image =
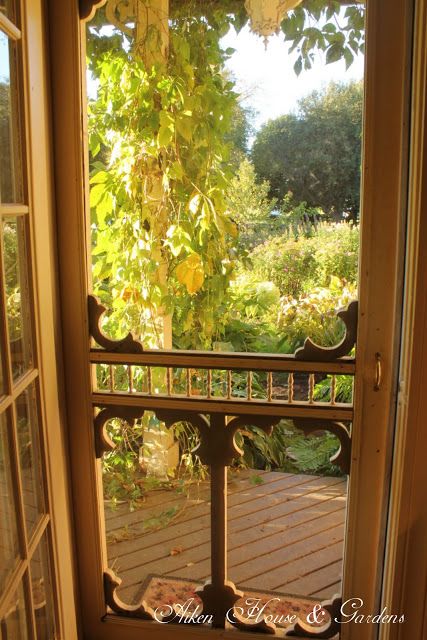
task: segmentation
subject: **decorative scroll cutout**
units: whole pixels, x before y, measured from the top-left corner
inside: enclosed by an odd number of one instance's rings
[[[344,424],[340,422],[329,420],[322,420],[306,418],[294,418],[293,422],[295,426],[303,431],[306,435],[315,431],[326,430],[334,434],[340,440],[340,449],[330,458],[330,462],[339,466],[344,473],[349,474],[351,462],[351,437],[348,430]]]
[[[255,623],[248,623],[237,611],[235,607],[233,609],[232,619],[229,613],[229,618],[230,623],[240,630],[243,631],[255,632],[264,634],[275,635],[277,627],[274,623],[263,620],[259,622]]]
[[[135,0],[108,0],[106,8],[106,14],[107,20],[121,31],[131,37],[133,36],[133,29],[127,25],[130,22],[135,22],[137,18],[137,9]]]
[[[203,587],[196,590],[197,594],[203,602],[203,611],[212,616],[212,628],[223,628],[224,622],[227,613],[242,596],[243,598],[243,593],[237,589],[232,582],[226,580],[223,585],[215,585],[208,581]]]
[[[239,416],[231,419],[227,425],[227,430],[232,438],[234,455],[227,463],[228,465],[234,457],[238,457],[243,455],[243,451],[238,447],[235,441],[235,436],[237,431],[242,428],[246,428],[248,425],[257,427],[264,431],[267,435],[271,435],[273,428],[281,419],[280,417],[270,416],[263,416]]]
[[[288,630],[285,634],[286,637],[293,636],[307,638],[329,639],[334,637],[340,630],[342,598],[337,595],[331,600],[320,603],[322,608],[329,613],[330,618],[328,622],[321,626],[316,628],[301,620],[294,624],[292,628]]]
[[[136,618],[147,620],[154,620],[155,618],[153,609],[147,605],[144,600],[134,606],[128,605],[120,599],[116,592],[122,581],[111,569],[107,569],[104,573],[104,588],[105,602],[107,606],[120,616]]]
[[[358,301],[352,301],[347,308],[337,312],[337,316],[343,321],[346,327],[346,332],[341,342],[337,345],[333,347],[323,347],[316,344],[309,338],[305,339],[304,346],[296,350],[295,357],[298,360],[321,362],[329,362],[348,354],[356,343],[357,331],[358,305]]]
[[[89,331],[92,338],[104,349],[110,352],[121,353],[142,353],[143,349],[142,344],[133,337],[132,333],[119,340],[112,340],[103,333],[100,327],[100,320],[106,309],[95,296],[89,294],[88,299]]]
[[[233,417],[227,423],[225,414],[210,414],[210,423],[203,414],[165,410],[154,410],[157,418],[169,427],[178,422],[189,422],[200,431],[200,444],[193,450],[199,457],[204,464],[229,466],[233,459],[242,456],[243,452],[237,445],[235,441],[235,435],[238,429],[245,427],[249,424],[260,428],[268,434],[281,418],[272,416],[245,416]]]
[[[200,436],[200,442],[192,451],[192,453],[197,453],[203,464],[209,464],[210,457],[203,444],[209,440],[210,428],[209,422],[205,416],[198,413],[164,410],[160,410],[153,409],[154,412],[157,418],[169,428],[178,422],[188,422],[198,429]]]
[[[257,624],[248,625],[234,609],[236,602],[244,596],[243,592],[237,589],[231,581],[226,580],[223,585],[215,586],[209,582],[196,591],[203,603],[203,610],[212,616],[212,628],[223,628],[225,619],[238,628],[242,630],[251,630],[275,634],[275,625],[270,625],[263,621]],[[234,615],[229,615],[232,610]]]
[[[79,0],[79,11],[80,19],[89,21],[93,18],[95,14],[97,9],[104,5],[108,0]]]
[[[143,416],[145,409],[138,407],[115,406],[102,409],[96,416],[94,420],[95,438],[95,445],[96,457],[98,458],[102,457],[103,453],[114,450],[116,446],[109,436],[106,429],[106,425],[108,421],[114,418],[120,418],[130,423]]]

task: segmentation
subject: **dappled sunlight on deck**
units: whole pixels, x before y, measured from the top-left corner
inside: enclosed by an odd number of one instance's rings
[[[326,599],[340,591],[341,581],[346,500],[346,480],[341,477],[325,477],[250,470],[230,471],[228,485],[228,576],[239,588]],[[150,491],[140,508],[130,512],[127,504],[113,509],[108,503],[105,510],[109,565],[124,580],[120,589],[121,597],[130,604],[141,597],[151,576],[173,577],[203,584],[210,576],[210,498],[208,481],[188,486],[184,494],[166,489]]]

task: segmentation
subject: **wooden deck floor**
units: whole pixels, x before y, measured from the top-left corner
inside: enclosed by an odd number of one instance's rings
[[[327,598],[340,591],[346,499],[346,480],[335,478],[248,470],[243,472],[230,474],[228,489],[228,576],[237,586],[289,594]],[[109,564],[123,580],[119,595],[130,604],[141,594],[141,586],[149,575],[174,576],[196,581],[205,581],[210,576],[210,519],[209,486],[205,483],[198,487],[193,484],[186,496],[165,490],[150,492],[142,508],[131,513],[125,504],[114,511],[106,506],[106,525]]]

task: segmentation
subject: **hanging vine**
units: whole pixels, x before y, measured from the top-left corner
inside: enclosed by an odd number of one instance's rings
[[[236,254],[237,228],[228,213],[224,196],[232,175],[230,131],[238,103],[238,97],[224,71],[226,60],[234,51],[221,49],[220,41],[233,25],[238,31],[248,20],[243,3],[233,0],[228,2],[172,1],[169,23],[169,50],[166,60],[147,65],[138,53],[141,44],[111,28],[105,32],[106,19],[104,10],[99,10],[88,28],[88,66],[97,84],[96,97],[89,101],[89,145],[91,157],[90,196],[93,252],[93,291],[112,312],[107,330],[114,337],[131,328],[146,346],[161,346],[161,317],[167,314],[173,316],[173,333],[176,346],[183,348],[209,348],[221,332],[226,292],[233,273]],[[315,48],[326,51],[328,62],[343,57],[349,65],[354,54],[363,47],[363,5],[349,6],[343,14],[338,1],[308,0],[283,20],[282,31],[299,54],[295,68],[297,72],[310,66]],[[310,27],[312,18],[320,20],[321,28]],[[337,24],[338,15],[344,24]]]
[[[90,201],[92,216],[93,266],[94,291],[113,311],[108,329],[113,334],[131,325],[147,346],[160,345],[159,313],[174,315],[176,337],[185,336],[185,341],[195,346],[210,347],[216,323],[215,310],[219,308],[232,275],[237,229],[227,213],[224,193],[232,174],[229,161],[230,143],[224,142],[237,101],[233,86],[223,73],[227,52],[222,51],[219,44],[221,33],[205,22],[191,18],[176,19],[170,29],[168,60],[147,67],[124,38],[113,40],[113,50],[100,51],[91,65],[98,82],[96,99],[89,102],[89,146],[92,160]]]

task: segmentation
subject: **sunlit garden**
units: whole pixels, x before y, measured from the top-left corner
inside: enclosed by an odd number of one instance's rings
[[[88,28],[88,59],[90,195],[94,292],[109,311],[104,331],[115,338],[131,330],[147,349],[159,348],[293,354],[308,336],[325,347],[339,343],[345,328],[335,313],[357,297],[359,237],[359,204],[363,87],[361,79],[333,81],[298,98],[292,111],[263,121],[230,66],[236,49],[228,44],[248,29],[248,14],[232,1],[224,2],[171,2],[167,21],[157,15],[140,39],[133,23],[99,10]],[[154,486],[167,486],[183,492],[189,484],[204,481],[207,471],[193,452],[199,436],[184,422],[174,426],[173,440],[179,451],[173,464],[156,460],[164,449],[160,437],[146,439],[146,432],[162,432],[162,424],[151,413],[131,426],[115,419],[108,428],[117,448],[103,458],[105,498],[112,503],[128,501],[134,508]],[[347,69],[363,51],[363,7],[313,0],[290,12],[281,24],[281,36],[293,56],[294,76],[308,72],[320,55],[324,63],[340,63]],[[256,469],[339,476],[340,470],[329,461],[338,444],[334,435],[323,433],[307,438],[284,419],[270,437],[254,426],[236,435],[244,452],[236,467],[254,469],[254,483],[260,481]],[[351,378],[337,376],[337,401],[351,401]],[[314,393],[317,400],[329,394],[326,376],[317,376]],[[245,392],[245,380],[234,380],[236,393]],[[279,377],[273,382],[279,390],[287,384]],[[260,380],[255,374],[253,384],[255,398]],[[193,371],[195,389],[203,383]],[[213,385],[224,384],[220,376],[213,377]],[[175,385],[186,384],[176,374]]]

